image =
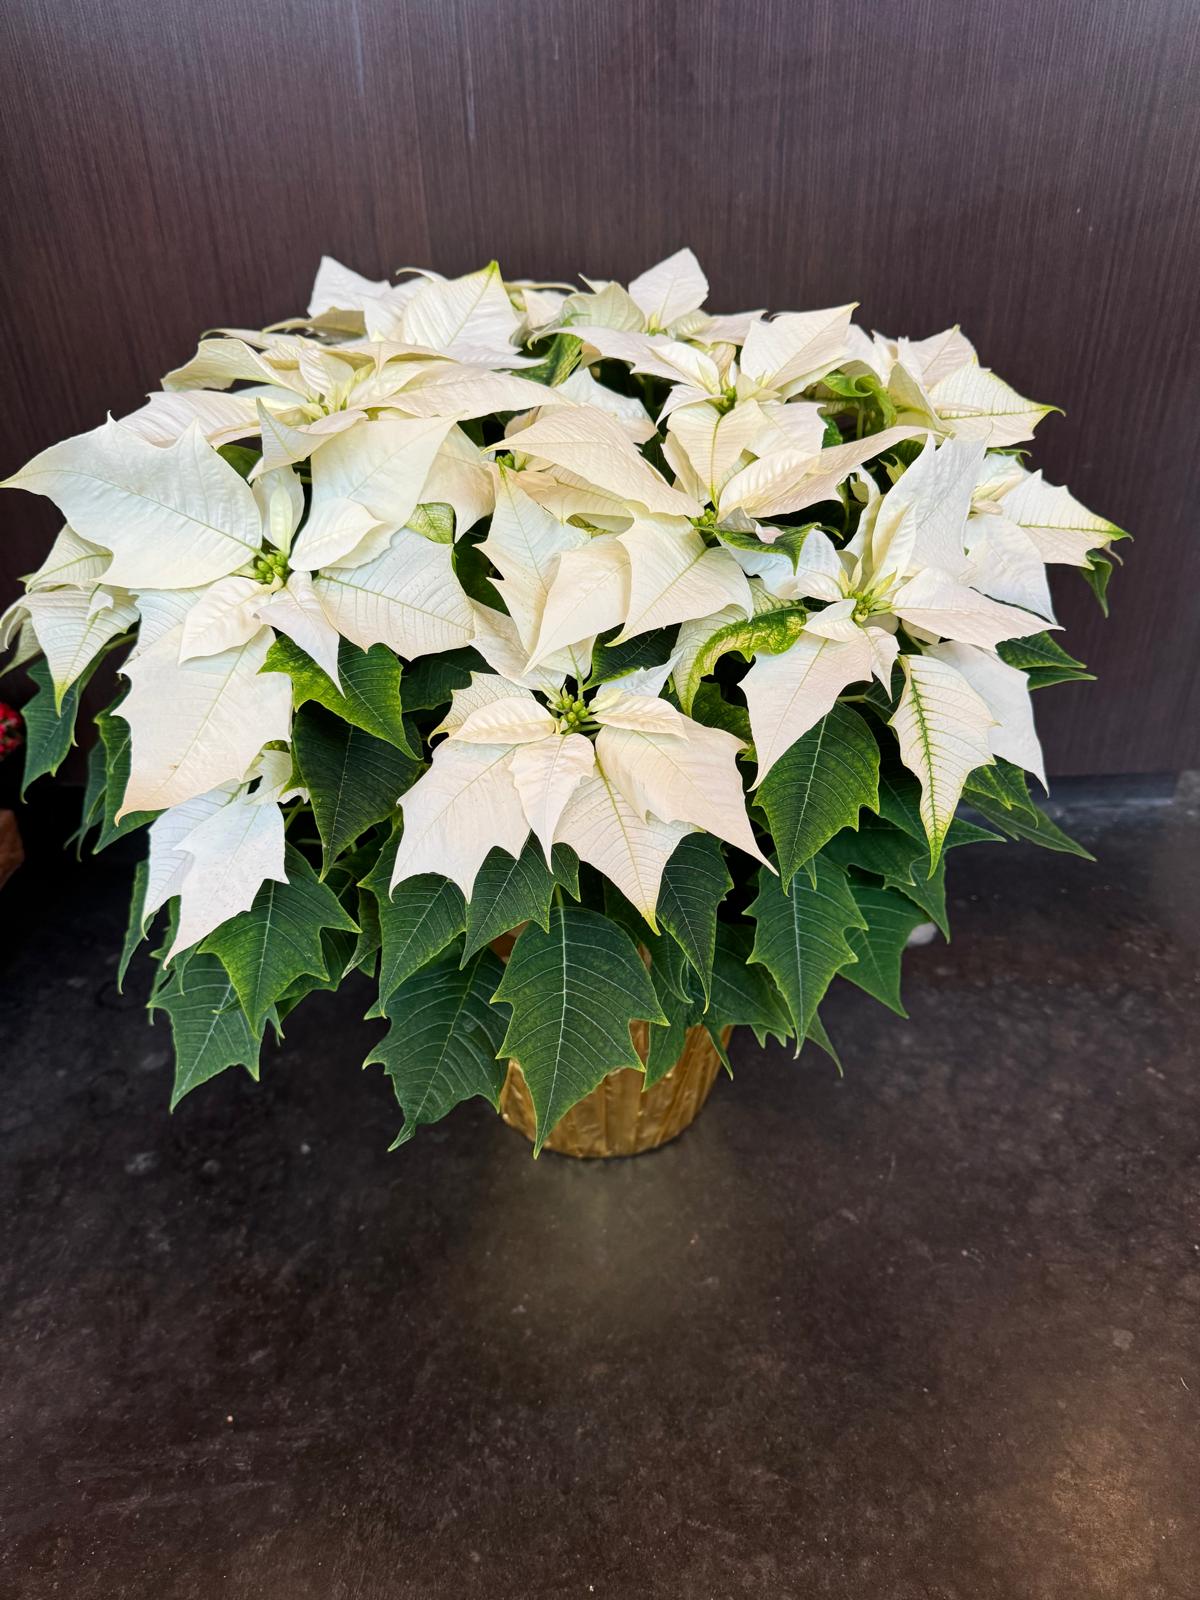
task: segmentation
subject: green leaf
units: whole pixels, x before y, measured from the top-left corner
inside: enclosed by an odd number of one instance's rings
[[[848,706],[838,704],[813,728],[792,745],[769,771],[757,792],[758,803],[765,809],[777,852],[785,890],[800,867],[809,861],[827,841],[845,827],[857,828],[861,808],[878,808],[879,751],[875,736],[866,721]]]
[[[550,386],[557,386],[564,382],[578,366],[582,349],[582,340],[577,336],[559,331],[551,337],[545,356],[537,365],[521,368],[520,377]]]
[[[1067,653],[1048,632],[1043,631],[1025,638],[1001,642],[996,649],[1003,662],[1027,672],[1030,689],[1067,681],[1094,680],[1095,675],[1089,672],[1084,664]]]
[[[839,1077],[844,1076],[841,1059],[824,1026],[819,1016],[814,1014],[806,1035],[806,1041],[816,1044],[835,1064]]]
[[[250,909],[221,924],[202,944],[201,951],[219,957],[230,977],[251,1028],[260,1030],[273,1003],[302,975],[329,976],[320,935],[325,928],[340,928],[356,934],[359,930],[330,888],[319,880],[303,856],[290,846],[285,857],[286,883],[268,880],[262,884]]]
[[[857,833],[847,830],[830,841],[823,853],[842,866],[851,866],[882,877],[886,887],[897,889],[911,899],[949,938],[945,886],[945,853],[935,869],[930,870],[927,847],[907,832],[877,817],[866,817]],[[956,817],[947,836],[945,849],[974,840],[960,836],[959,829],[968,830],[970,825]],[[985,834],[986,839],[997,841],[1000,836]]]
[[[648,1027],[648,1051],[645,1067],[644,1088],[648,1089],[658,1082],[674,1067],[683,1051],[695,1008],[693,1003],[659,987],[659,1001],[667,1020],[666,1025],[652,1024]]]
[[[144,906],[149,877],[149,858],[144,858],[137,863],[134,876],[127,924],[118,965],[116,982],[118,993],[122,993],[124,982],[132,957],[145,938],[145,923]]]
[[[455,515],[453,507],[443,501],[418,504],[406,525],[433,543],[453,544],[455,531]]]
[[[723,544],[732,549],[740,549],[759,555],[769,552],[787,555],[795,571],[798,567],[802,550],[809,534],[821,526],[820,521],[797,526],[780,523],[768,524],[775,536],[768,545],[755,529],[753,523],[747,518],[745,528],[718,524],[714,530]],[[745,517],[745,513],[737,512],[735,517]]]
[[[758,894],[748,910],[756,925],[751,961],[767,967],[787,1006],[798,1041],[804,1038],[832,977],[854,958],[847,933],[866,924],[850,890],[845,870],[826,856],[816,857],[816,886],[797,877],[787,895],[778,879],[762,867],[758,875]]]
[[[493,609],[505,611],[504,602],[492,582],[489,562],[473,540],[462,537],[452,547],[452,561],[453,569],[463,589],[470,598]]]
[[[123,802],[131,768],[131,731],[129,723],[112,709],[98,713],[95,722],[103,745],[105,760],[105,781],[101,832],[93,850],[100,852],[112,843],[154,820],[159,811],[133,811],[117,822],[117,814]]]
[[[268,652],[261,671],[286,673],[292,680],[295,707],[314,700],[346,722],[396,747],[414,760],[418,757],[411,747],[403,721],[400,691],[401,663],[385,644],[376,644],[366,652],[342,639],[338,659],[341,689],[301,648],[288,638],[280,634]]]
[[[1096,858],[1055,824],[1030,798],[1024,773],[1012,763],[999,758],[994,766],[998,769],[996,780],[987,784],[975,781],[981,774],[973,774],[964,791],[964,798],[978,812],[1008,835],[1061,853],[1071,854],[1090,861]]]
[[[879,780],[879,814],[924,844],[926,837],[920,811],[921,788],[917,779],[892,756],[881,760]],[[943,850],[974,842],[994,842],[998,836],[956,816],[943,844]],[[972,777],[979,776],[977,768]]]
[[[505,1023],[490,1001],[503,975],[502,962],[489,950],[483,950],[461,968],[454,953],[446,954],[410,976],[391,994],[385,1012],[390,1024],[387,1034],[374,1048],[363,1065],[379,1064],[385,1068],[404,1116],[404,1123],[391,1148],[396,1148],[411,1138],[419,1126],[437,1121],[464,1100],[480,1095],[497,1108],[508,1065],[497,1059]]]
[[[371,826],[393,815],[400,795],[411,785],[421,767],[394,746],[319,708],[298,711],[293,722],[292,753],[301,780],[308,793],[322,845],[322,878],[333,862]]]
[[[716,941],[718,907],[734,883],[727,869],[720,841],[703,831],[684,836],[674,851],[663,874],[657,908],[658,921],[677,943],[699,979],[706,1005],[710,997]]]
[[[611,1071],[622,1067],[643,1068],[631,1040],[630,1023],[636,1019],[665,1024],[651,980],[633,942],[607,918],[577,906],[553,906],[548,932],[528,924],[516,942],[494,1000],[511,1007],[512,1014],[500,1052],[520,1063],[534,1107],[536,1120],[535,1156],[562,1115],[587,1094]]]
[[[472,672],[481,672],[489,670],[485,661],[473,648],[465,648],[423,657],[408,666],[404,674],[404,704],[406,711],[411,712],[441,708],[449,704],[454,690],[468,686]]]
[[[37,658],[28,664],[27,673],[36,686],[35,693],[22,708],[25,730],[25,760],[21,794],[23,800],[31,783],[43,775],[56,772],[74,743],[74,731],[83,680],[78,680],[67,689],[62,698],[60,711],[55,709],[55,692],[45,658]]]
[[[236,992],[221,962],[213,955],[202,952],[193,954],[152,1002],[152,1008],[166,1011],[170,1017],[176,1064],[174,1086],[170,1103],[172,1111],[188,1092],[232,1066],[241,1065],[257,1082],[263,1023],[253,1028],[238,1003]]]
[[[227,444],[217,448],[218,454],[240,474],[245,480],[261,458],[261,450],[238,444]]]
[[[700,684],[693,698],[690,713],[694,720],[706,726],[722,729],[740,739],[746,747],[739,755],[754,760],[754,744],[748,709],[744,706],[726,701],[717,682],[706,680]]]
[[[900,985],[902,957],[909,935],[925,918],[925,914],[908,896],[886,887],[857,883],[852,885],[853,898],[866,922],[866,927],[850,929],[847,938],[854,960],[840,971],[843,977],[903,1017],[908,1016],[901,1002]]]
[[[763,609],[747,620],[740,618],[715,628],[699,650],[682,680],[676,675],[675,682],[682,709],[688,714],[702,680],[710,674],[720,657],[731,651],[738,651],[748,660],[756,653],[779,654],[789,649],[799,636],[807,616],[806,606],[799,602],[782,602],[766,596]]]
[[[480,868],[466,910],[466,933],[463,962],[492,940],[530,921],[547,930],[549,926],[549,907],[557,883],[567,888],[574,898],[579,898],[578,857],[568,846],[556,845],[553,851],[554,872],[547,867],[541,847],[531,835],[518,858],[498,847],[491,850]]]
[[[1088,556],[1088,566],[1078,569],[1094,595],[1102,613],[1106,618],[1109,614],[1108,589],[1113,570],[1114,563],[1112,557],[1099,551],[1091,551]]]
[[[678,632],[677,627],[664,627],[641,634],[619,644],[607,643],[599,639],[594,646],[589,681],[590,685],[613,681],[633,671],[662,664],[669,658]]]
[[[378,904],[380,933],[379,1000],[366,1015],[382,1016],[389,997],[400,984],[440,953],[465,929],[465,909],[462,893],[454,883],[439,874],[425,874],[404,880],[390,894],[389,883],[396,850],[393,844],[382,851],[376,867],[362,885],[373,893]]]
[[[761,1035],[772,1034],[784,1043],[794,1032],[787,1007],[768,969],[751,964],[752,935],[744,924],[718,923],[710,1002],[703,1020],[728,1070],[728,1059],[719,1038],[725,1027],[749,1026]]]

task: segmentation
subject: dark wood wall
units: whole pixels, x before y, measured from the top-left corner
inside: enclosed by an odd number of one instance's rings
[[[0,301],[7,357],[0,469],[8,471],[45,444],[130,407],[209,325],[256,325],[300,309],[323,250],[376,277],[409,262],[459,272],[497,255],[508,275],[628,275],[687,241],[709,270],[715,306],[812,307],[858,297],[867,325],[920,336],[960,320],[985,359],[1024,392],[1066,409],[1043,425],[1037,453],[1048,474],[1135,533],[1107,626],[1073,574],[1057,584],[1068,645],[1101,672],[1101,683],[1051,690],[1040,703],[1052,768],[1069,773],[1172,771],[1200,759],[1197,311],[1197,160],[1200,6],[1192,0],[257,0],[9,0],[0,22],[0,104],[8,152],[0,218],[7,237]],[[36,503],[9,496],[0,547],[0,594],[36,561],[52,522]]]

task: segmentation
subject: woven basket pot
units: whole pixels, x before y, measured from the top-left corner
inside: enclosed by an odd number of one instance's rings
[[[564,1155],[582,1158],[603,1158],[634,1155],[651,1150],[677,1137],[695,1118],[708,1097],[720,1067],[717,1051],[703,1026],[689,1029],[680,1057],[669,1073],[645,1091],[643,1073],[629,1067],[609,1073],[591,1093],[567,1112],[547,1137],[544,1147]],[[534,1109],[518,1063],[510,1062],[500,1102],[502,1118],[532,1141],[535,1133]],[[632,1039],[639,1055],[644,1061],[648,1047],[646,1023],[633,1024]]]

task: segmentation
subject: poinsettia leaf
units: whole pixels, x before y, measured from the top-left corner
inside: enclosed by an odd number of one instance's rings
[[[316,662],[290,639],[280,634],[269,649],[261,671],[287,674],[292,680],[294,706],[314,700],[347,723],[391,744],[416,761],[417,753],[413,750],[403,721],[400,684],[401,664],[388,646],[378,642],[365,651],[343,639],[339,647],[338,662],[340,689]]]
[[[878,809],[879,750],[874,734],[864,719],[848,706],[836,705],[819,723],[786,750],[773,766],[758,790],[758,801],[766,812],[785,890],[801,866],[812,859],[826,842],[845,827],[857,827],[861,808]]]
[[[507,1066],[497,1058],[504,1029],[503,1016],[490,1002],[503,973],[502,964],[492,951],[482,950],[460,968],[454,951],[441,956],[408,977],[390,994],[384,1013],[390,1024],[387,1034],[370,1052],[363,1065],[383,1065],[405,1119],[391,1149],[408,1141],[420,1126],[439,1120],[461,1102],[479,1095],[497,1108]]]
[[[379,910],[380,952],[377,1002],[366,1015],[379,1016],[395,988],[445,949],[465,928],[465,907],[462,893],[455,884],[441,874],[424,874],[405,879],[390,893],[389,888],[395,853],[395,839],[381,853],[375,868],[362,883],[374,896]]]
[[[750,964],[753,939],[751,930],[745,924],[718,923],[709,1006],[702,1019],[727,1069],[731,1071],[721,1035],[726,1028],[749,1026],[758,1034],[775,1036],[781,1043],[786,1042],[794,1030],[785,1000],[767,967]]]
[[[589,683],[595,685],[616,680],[635,670],[656,666],[666,661],[671,653],[678,630],[673,626],[665,626],[633,637],[620,643],[597,640],[593,651]]]
[[[214,954],[195,952],[153,999],[152,1008],[166,1011],[170,1017],[175,1057],[175,1078],[170,1104],[173,1110],[187,1093],[232,1066],[243,1066],[257,1082],[264,1021],[252,1026],[240,1004],[236,990],[222,962]]]
[[[807,616],[806,607],[800,602],[781,602],[759,611],[748,619],[739,618],[717,625],[695,652],[681,678],[677,674],[676,683],[681,707],[688,712],[703,679],[711,673],[720,657],[732,651],[738,651],[748,659],[757,652],[775,655],[786,651],[799,637]]]
[[[748,760],[756,759],[749,713],[746,707],[726,700],[718,684],[710,680],[700,684],[693,698],[690,712],[691,718],[705,726],[722,729],[742,741],[746,748],[739,753],[739,759]]]
[[[890,756],[881,756],[878,814],[919,841],[926,837],[920,811],[921,792],[919,783]],[[956,816],[951,826],[953,837],[948,833],[943,849],[974,842],[995,841],[998,836]]]
[[[833,1061],[838,1073],[839,1077],[844,1075],[841,1059],[819,1016],[814,1014],[806,1034],[806,1040],[815,1044]]]
[[[907,1016],[900,995],[901,962],[909,934],[926,919],[924,911],[905,895],[887,887],[859,883],[851,885],[853,897],[867,926],[848,930],[847,939],[854,959],[841,969],[842,976],[901,1016]]]
[[[420,766],[391,743],[378,738],[316,706],[299,711],[293,724],[292,750],[300,780],[307,789],[322,845],[323,878],[333,862],[370,827],[394,814],[397,800],[419,774]]]
[[[648,1089],[661,1080],[677,1063],[685,1046],[694,1007],[693,1003],[669,991],[658,988],[659,1002],[667,1020],[665,1024],[651,1024],[648,1029],[648,1050],[645,1066],[644,1088]]]
[[[118,993],[123,992],[123,985],[132,957],[145,939],[145,918],[144,909],[149,876],[149,860],[144,858],[137,863],[132,887],[127,924],[118,965],[116,982]]]
[[[964,790],[964,800],[973,805],[977,797],[1007,811],[1017,810],[1036,825],[1038,809],[1030,796],[1024,772],[1014,764],[998,757],[992,766],[980,769],[973,773]]]
[[[470,684],[472,673],[488,671],[487,664],[474,648],[468,647],[424,657],[406,667],[404,677],[404,707],[409,712],[436,709],[448,705],[455,690],[465,688]]]
[[[303,974],[328,976],[321,937],[325,928],[342,928],[353,934],[359,930],[330,888],[321,882],[300,852],[289,846],[285,860],[286,884],[270,878],[262,884],[249,910],[229,919],[210,934],[201,945],[201,952],[220,957],[251,1027],[260,1029],[273,1003]]]
[[[1096,550],[1089,553],[1087,565],[1079,569],[1083,578],[1093,593],[1103,615],[1107,618],[1109,614],[1108,590],[1114,566],[1112,557]]]
[[[153,820],[159,813],[153,810],[132,812],[117,820],[129,778],[131,762],[131,726],[111,709],[97,714],[95,721],[104,752],[105,778],[101,831],[93,849],[98,853],[112,843]]]
[[[997,653],[1006,664],[1021,669],[1028,674],[1030,689],[1067,681],[1094,680],[1095,675],[1089,672],[1084,664],[1073,657],[1048,633],[1044,631],[1025,638],[1001,642],[997,647]]]
[[[534,1155],[565,1112],[591,1091],[609,1071],[625,1067],[642,1069],[629,1029],[633,1020],[666,1023],[644,963],[628,936],[604,917],[578,906],[552,906],[548,932],[530,923],[518,937],[494,1000],[511,1008],[511,1017],[500,1052],[520,1062],[537,1118]]]
[[[705,1002],[710,998],[716,939],[718,907],[734,884],[726,866],[721,842],[710,834],[697,832],[682,839],[671,856],[663,875],[657,907],[657,918],[662,926],[678,944],[699,978]]]
[[[758,877],[758,893],[748,912],[755,922],[755,936],[750,961],[766,966],[786,1003],[797,1039],[802,1041],[833,976],[854,958],[847,935],[866,924],[851,892],[845,870],[826,856],[816,857],[815,886],[798,877],[786,895],[778,878],[762,869]]]
[[[237,444],[225,444],[217,448],[217,454],[236,470],[243,479],[248,479],[251,472],[263,455],[260,449]]]
[[[536,365],[523,368],[521,375],[525,379],[553,387],[562,384],[578,366],[581,356],[583,341],[577,336],[560,331],[551,337],[543,355]]]
[[[1059,828],[1029,797],[1024,773],[1010,762],[999,760],[995,764],[999,771],[991,783],[978,781],[984,774],[975,774],[963,795],[973,808],[1008,835],[1058,852],[1076,855],[1090,861],[1096,859],[1085,848]]]
[[[552,856],[554,872],[547,866],[540,845],[531,836],[517,858],[500,848],[492,849],[479,870],[466,911],[466,935],[462,960],[464,964],[484,945],[527,922],[534,922],[548,930],[550,905],[556,885],[561,884],[577,899],[579,892],[577,855],[566,845],[555,845]]]
[[[30,785],[39,777],[56,772],[74,744],[74,731],[82,685],[79,680],[63,694],[60,708],[55,710],[55,692],[45,658],[39,658],[29,663],[26,671],[35,685],[35,693],[22,708],[25,731],[25,759],[21,793],[23,799]]]

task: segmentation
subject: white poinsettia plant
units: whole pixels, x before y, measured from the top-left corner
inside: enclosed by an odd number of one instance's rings
[[[306,315],[264,330],[217,332],[134,413],[46,449],[8,482],[54,501],[66,524],[0,634],[31,672],[27,781],[58,766],[70,746],[81,688],[110,653],[124,684],[99,721],[82,821],[100,847],[138,827],[147,831],[121,968],[158,923],[152,1006],[170,1014],[177,1059],[175,1098],[233,1064],[257,1073],[262,1042],[307,994],[365,974],[390,1030],[375,1049],[405,1114],[401,1138],[474,1094],[497,1103],[507,1060],[521,1063],[541,1137],[612,1068],[644,1065],[648,1084],[671,1068],[689,1027],[706,1027],[721,1050],[733,1025],[833,1051],[817,1009],[836,974],[900,1012],[900,954],[918,922],[945,924],[946,849],[1004,835],[1077,850],[1030,799],[1026,774],[1045,784],[1029,691],[1088,674],[1055,641],[1048,564],[1078,567],[1103,603],[1117,529],[1027,466],[1023,446],[1046,411],[985,368],[957,328],[919,342],[865,334],[848,305],[805,313],[709,315],[705,275],[686,249],[628,284],[591,281],[581,290],[504,280],[495,264],[456,280],[420,273],[375,283],[325,259]],[[631,1045],[631,1020],[648,1024],[645,1064]],[[505,967],[491,944],[520,929]]]

